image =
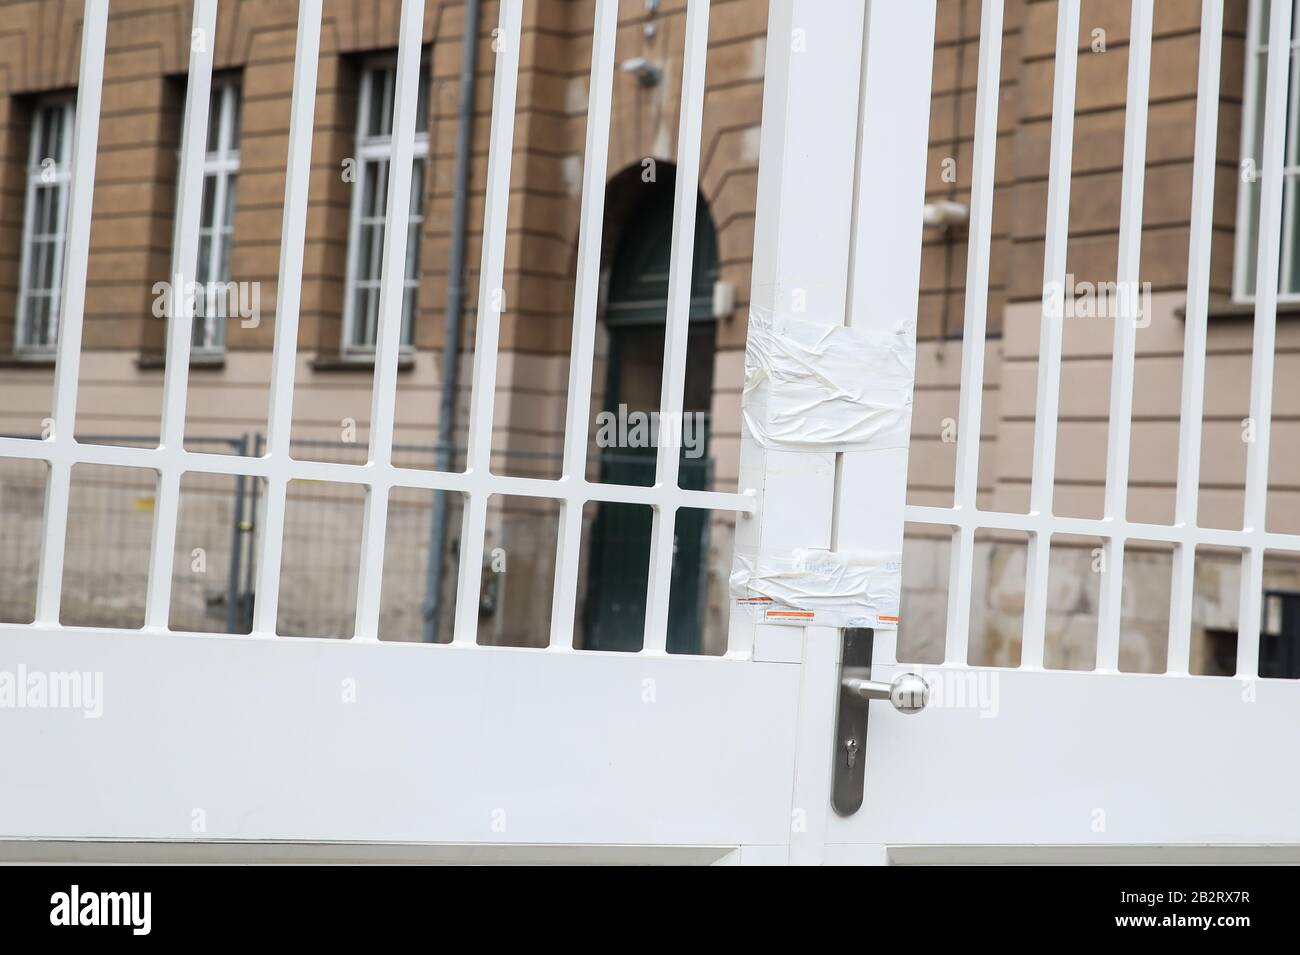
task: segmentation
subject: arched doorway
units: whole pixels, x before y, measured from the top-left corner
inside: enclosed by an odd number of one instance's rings
[[[603,409],[617,416],[658,411],[663,367],[673,212],[673,181],[662,174],[659,182],[633,186],[645,193],[630,211],[613,254],[604,320],[608,334],[607,372]],[[587,649],[639,650],[643,634],[652,515],[646,506],[602,502],[592,527],[584,629]],[[679,484],[688,489],[707,489],[711,480],[708,446],[708,417],[712,398],[716,328],[712,299],[719,268],[717,235],[706,201],[700,196],[697,208],[683,412],[699,416],[693,447],[682,447]],[[681,509],[676,521],[667,642],[668,652],[699,653],[706,591],[708,512]],[[655,447],[608,447],[599,449],[601,482],[649,486],[655,482]]]

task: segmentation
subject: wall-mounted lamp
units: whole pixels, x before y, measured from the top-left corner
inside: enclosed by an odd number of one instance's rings
[[[965,224],[969,219],[969,207],[965,204],[951,200],[942,200],[934,203],[926,203],[923,208],[923,225],[927,228],[934,228],[946,230],[958,225]]]
[[[729,319],[734,311],[736,298],[736,289],[734,283],[728,281],[718,280],[714,282],[713,291],[712,311],[714,319],[718,320]]]
[[[651,62],[644,57],[635,57],[622,62],[620,66],[623,71],[634,75],[643,87],[652,87],[657,85],[662,81],[663,71],[661,66]]]

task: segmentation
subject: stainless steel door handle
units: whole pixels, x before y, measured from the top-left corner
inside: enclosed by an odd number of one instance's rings
[[[832,804],[836,812],[846,816],[857,812],[864,799],[866,762],[867,726],[871,700],[887,700],[901,713],[910,715],[920,712],[929,701],[929,688],[925,680],[917,673],[902,673],[889,682],[872,680],[871,666],[873,631],[866,629],[845,629],[843,633],[843,646],[832,780]]]
[[[851,696],[855,696],[863,701],[878,700],[889,700],[896,710],[905,714],[914,714],[919,712],[927,705],[929,694],[928,685],[922,677],[914,673],[899,674],[891,683],[851,677],[842,678],[842,688]]]

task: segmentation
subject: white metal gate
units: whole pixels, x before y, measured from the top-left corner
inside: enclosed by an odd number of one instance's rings
[[[1194,858],[1281,859],[1300,839],[1293,766],[1275,756],[1295,744],[1300,690],[1293,681],[1258,678],[1264,550],[1296,552],[1300,537],[1265,530],[1282,194],[1282,178],[1292,3],[1271,4],[1264,123],[1250,398],[1256,440],[1248,444],[1244,525],[1239,531],[1200,527],[1197,522],[1223,8],[1219,0],[1202,3],[1176,512],[1172,525],[1139,523],[1127,518],[1138,298],[1131,295],[1114,323],[1104,513],[1097,521],[1055,515],[1053,503],[1077,64],[1080,43],[1080,4],[1063,0],[1058,7],[1031,498],[1027,515],[980,510],[976,493],[1003,13],[999,0],[982,4],[955,496],[952,508],[907,506],[906,520],[953,530],[945,663],[925,671],[930,684],[942,681],[949,703],[908,719],[876,703],[865,748],[866,794],[861,811],[849,817],[827,814],[826,861],[970,859],[1187,860]],[[1029,545],[1020,667],[1003,670],[967,666],[975,531],[982,529],[1025,531]],[[1066,673],[1043,668],[1049,547],[1054,534],[1099,537],[1103,545],[1095,671]],[[1129,541],[1160,541],[1173,546],[1167,669],[1157,676],[1118,671],[1124,554]],[[1154,3],[1132,0],[1129,40],[1117,283],[1138,288]],[[1189,675],[1195,549],[1206,544],[1237,548],[1243,553],[1235,678]],[[928,29],[908,30],[893,24],[888,86],[922,111],[931,45]],[[896,671],[894,645],[876,637],[877,676]],[[876,47],[869,45],[863,135],[871,122]],[[990,686],[997,699],[995,719],[971,696]],[[1236,847],[1198,856],[1194,847]],[[908,21],[922,20],[919,5],[909,5]],[[872,4],[870,37],[882,5]]]
[[[52,434],[44,441],[0,439],[0,455],[43,460],[50,466],[35,624],[0,627],[5,660],[42,672],[103,672],[107,705],[95,721],[74,712],[6,714],[5,748],[13,771],[0,776],[0,836],[13,854],[38,854],[59,840],[125,841],[118,855],[144,854],[141,843],[177,843],[198,854],[221,843],[257,841],[256,859],[279,843],[346,844],[377,857],[861,861],[903,858],[912,846],[1273,844],[1300,842],[1292,769],[1271,757],[1300,710],[1297,687],[1262,680],[1254,705],[1242,705],[1241,681],[1255,679],[1263,549],[1300,550],[1300,539],[1263,530],[1281,183],[1286,58],[1270,53],[1251,405],[1260,438],[1250,448],[1246,529],[1219,532],[1195,526],[1218,70],[1218,42],[1202,44],[1178,514],[1172,527],[1125,520],[1134,346],[1131,322],[1117,321],[1105,519],[1088,522],[1051,515],[1060,356],[1059,322],[1044,319],[1031,513],[980,512],[975,497],[1002,13],[1002,0],[984,2],[982,36],[955,507],[904,509],[907,447],[773,449],[745,430],[739,494],[680,490],[676,448],[660,447],[654,487],[593,484],[585,476],[617,13],[617,0],[596,0],[563,476],[554,481],[492,475],[489,466],[509,182],[523,0],[501,1],[467,469],[457,474],[394,467],[391,458],[407,229],[386,228],[368,463],[356,466],[292,460],[288,451],[322,0],[300,0],[266,455],[251,459],[186,451],[183,442],[191,321],[169,314],[162,443],[148,449],[78,444],[73,433],[108,2],[86,0]],[[751,303],[764,319],[847,327],[859,341],[914,341],[935,13],[933,2],[772,0],[769,27]],[[860,811],[842,816],[831,809],[832,772],[845,755],[837,730],[843,621],[779,626],[736,607],[724,658],[671,656],[665,650],[674,517],[681,506],[738,512],[737,564],[802,552],[897,554],[905,520],[954,528],[946,661],[927,680],[980,675],[965,662],[975,529],[1026,530],[1032,541],[1022,666],[1000,673],[1000,719],[983,721],[975,709],[933,707],[913,718],[876,702],[860,757],[866,792]],[[143,631],[86,630],[58,622],[71,467],[84,463],[148,467],[159,474],[146,619]],[[167,629],[180,477],[190,471],[265,479],[266,508],[252,636],[180,635]],[[286,486],[295,478],[362,485],[368,495],[353,640],[278,640],[275,636]],[[465,495],[456,625],[450,646],[379,645],[379,599],[389,492],[407,486]],[[479,576],[489,495],[549,498],[562,504],[550,646],[540,651],[476,645]],[[643,650],[635,654],[575,652],[573,642],[582,505],[591,500],[651,505],[654,517]],[[682,410],[709,4],[691,0],[685,47],[662,413]],[[1042,670],[1047,548],[1054,532],[1100,535],[1108,556],[1096,673],[1056,673]],[[1177,553],[1168,674],[1143,676],[1116,673],[1121,565],[1127,540],[1169,541]],[[1187,675],[1192,549],[1203,542],[1245,550],[1237,681]],[[1063,278],[1079,4],[1060,4],[1045,284]],[[1137,277],[1152,0],[1134,0],[1119,280]],[[174,276],[195,276],[211,45],[194,43],[186,101]],[[401,18],[388,224],[408,209],[423,2],[406,0]],[[874,678],[897,673],[889,616],[875,618]],[[195,0],[195,36],[213,35],[217,0]],[[1274,4],[1272,37],[1290,36],[1290,5]],[[1205,0],[1206,35],[1216,40],[1223,11]],[[1207,770],[1206,747],[1231,761]]]

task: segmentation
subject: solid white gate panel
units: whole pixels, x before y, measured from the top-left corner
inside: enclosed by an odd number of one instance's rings
[[[942,701],[915,717],[896,713],[886,704],[873,704],[866,750],[867,779],[864,806],[854,817],[833,819],[827,841],[867,846],[954,845],[1100,846],[1219,845],[1275,846],[1300,843],[1300,803],[1293,797],[1299,780],[1294,762],[1277,757],[1300,746],[1300,695],[1290,683],[1262,680],[1252,701],[1249,688],[1236,679],[1127,674],[1113,679],[1088,672],[1042,672],[946,669],[926,672]]]
[[[334,641],[62,630],[5,626],[0,632],[7,653],[33,673],[102,673],[102,716],[87,719],[79,709],[12,709],[5,713],[6,772],[0,775],[0,840],[82,839],[566,845],[718,847],[785,845],[789,828],[789,787],[799,666],[602,653],[576,654]]]

